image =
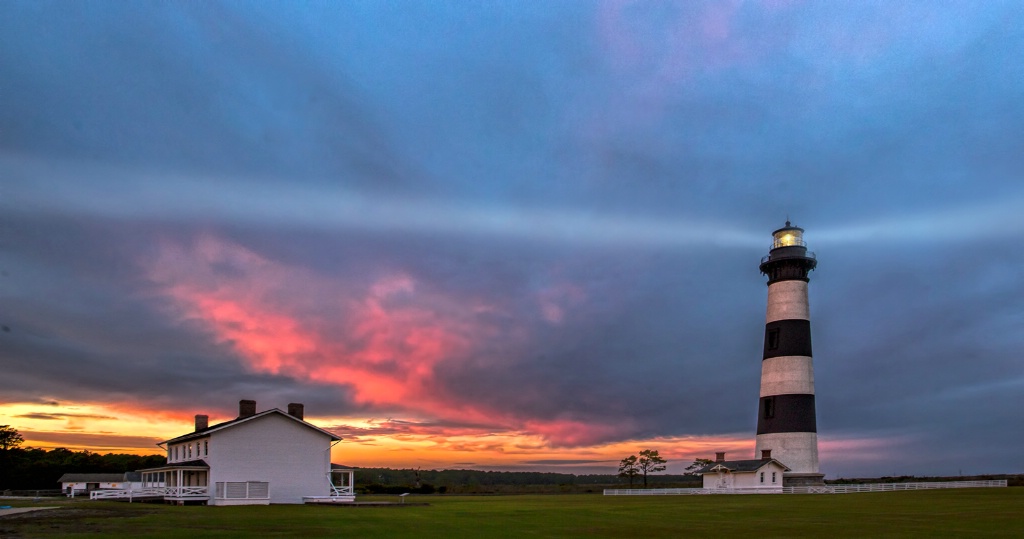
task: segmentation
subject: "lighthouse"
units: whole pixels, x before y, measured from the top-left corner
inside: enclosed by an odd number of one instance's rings
[[[785,226],[773,232],[773,242],[769,254],[761,260],[760,271],[767,276],[768,295],[756,439],[756,457],[776,459],[790,469],[784,476],[784,486],[822,484],[824,476],[819,471],[814,384],[808,292],[809,272],[815,269],[817,262],[813,253],[808,253],[803,237],[803,230],[787,221]]]

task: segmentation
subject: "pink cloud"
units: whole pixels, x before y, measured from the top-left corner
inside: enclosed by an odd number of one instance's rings
[[[306,270],[271,261],[239,245],[204,235],[190,247],[163,244],[159,257],[147,266],[150,277],[163,291],[183,319],[201,321],[219,342],[231,347],[250,369],[320,382],[335,383],[352,387],[358,403],[396,406],[413,397],[442,413],[447,405],[431,400],[433,372],[439,363],[458,358],[467,351],[474,324],[472,320],[451,314],[458,312],[453,299],[417,292],[413,278],[399,273],[378,278],[362,288],[322,277]]]
[[[562,446],[573,447],[595,445],[616,437],[626,430],[628,430],[626,425],[618,424],[596,424],[582,422],[574,420],[563,420],[534,421],[528,421],[523,425],[526,431],[540,436],[555,446]]]
[[[189,245],[162,243],[157,257],[144,265],[152,281],[169,301],[173,313],[186,323],[199,323],[219,343],[230,348],[248,369],[351,388],[354,401],[380,410],[405,411],[451,423],[491,425],[494,430],[527,431],[559,446],[586,444],[615,436],[623,430],[572,420],[547,421],[521,417],[469,401],[435,380],[438,367],[478,359],[474,354],[501,332],[521,337],[522,328],[496,328],[477,319],[477,314],[495,310],[478,299],[464,299],[425,289],[412,275],[397,270],[359,283],[345,282],[271,260],[237,244],[206,234]],[[550,322],[561,322],[567,309],[585,299],[584,291],[568,283],[560,283],[541,292],[540,300]],[[428,427],[406,425],[411,434]],[[463,432],[466,428],[446,427],[447,432]]]

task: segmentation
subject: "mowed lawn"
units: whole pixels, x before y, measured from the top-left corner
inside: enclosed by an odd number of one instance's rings
[[[0,518],[0,537],[112,537],[117,536],[195,538],[206,537],[346,537],[370,538],[423,537],[468,538],[495,537],[915,537],[1024,537],[1024,487],[830,495],[741,495],[637,497],[606,497],[598,495],[446,496],[410,497],[412,502],[429,502],[431,506],[391,507],[268,506],[256,507],[186,507],[108,502],[58,502],[61,508]],[[29,507],[32,502],[11,504]]]

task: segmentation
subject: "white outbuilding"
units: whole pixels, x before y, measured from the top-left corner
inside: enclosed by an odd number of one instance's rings
[[[137,472],[127,472],[123,473],[66,473],[57,480],[61,485],[62,492],[69,497],[87,495],[94,491],[103,490],[141,488],[141,474]]]

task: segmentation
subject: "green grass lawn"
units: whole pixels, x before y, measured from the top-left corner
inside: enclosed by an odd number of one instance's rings
[[[830,495],[739,495],[639,497],[606,497],[598,495],[546,495],[458,497],[454,496],[410,497],[413,502],[429,501],[430,506],[353,508],[324,506],[186,507],[110,502],[57,502],[61,508],[0,518],[0,537],[110,537],[117,536],[195,538],[206,537],[442,537],[449,538],[516,537],[968,537],[989,536],[1024,537],[1024,488],[993,488]],[[32,502],[10,503],[28,507]],[[39,505],[56,505],[46,500]]]

